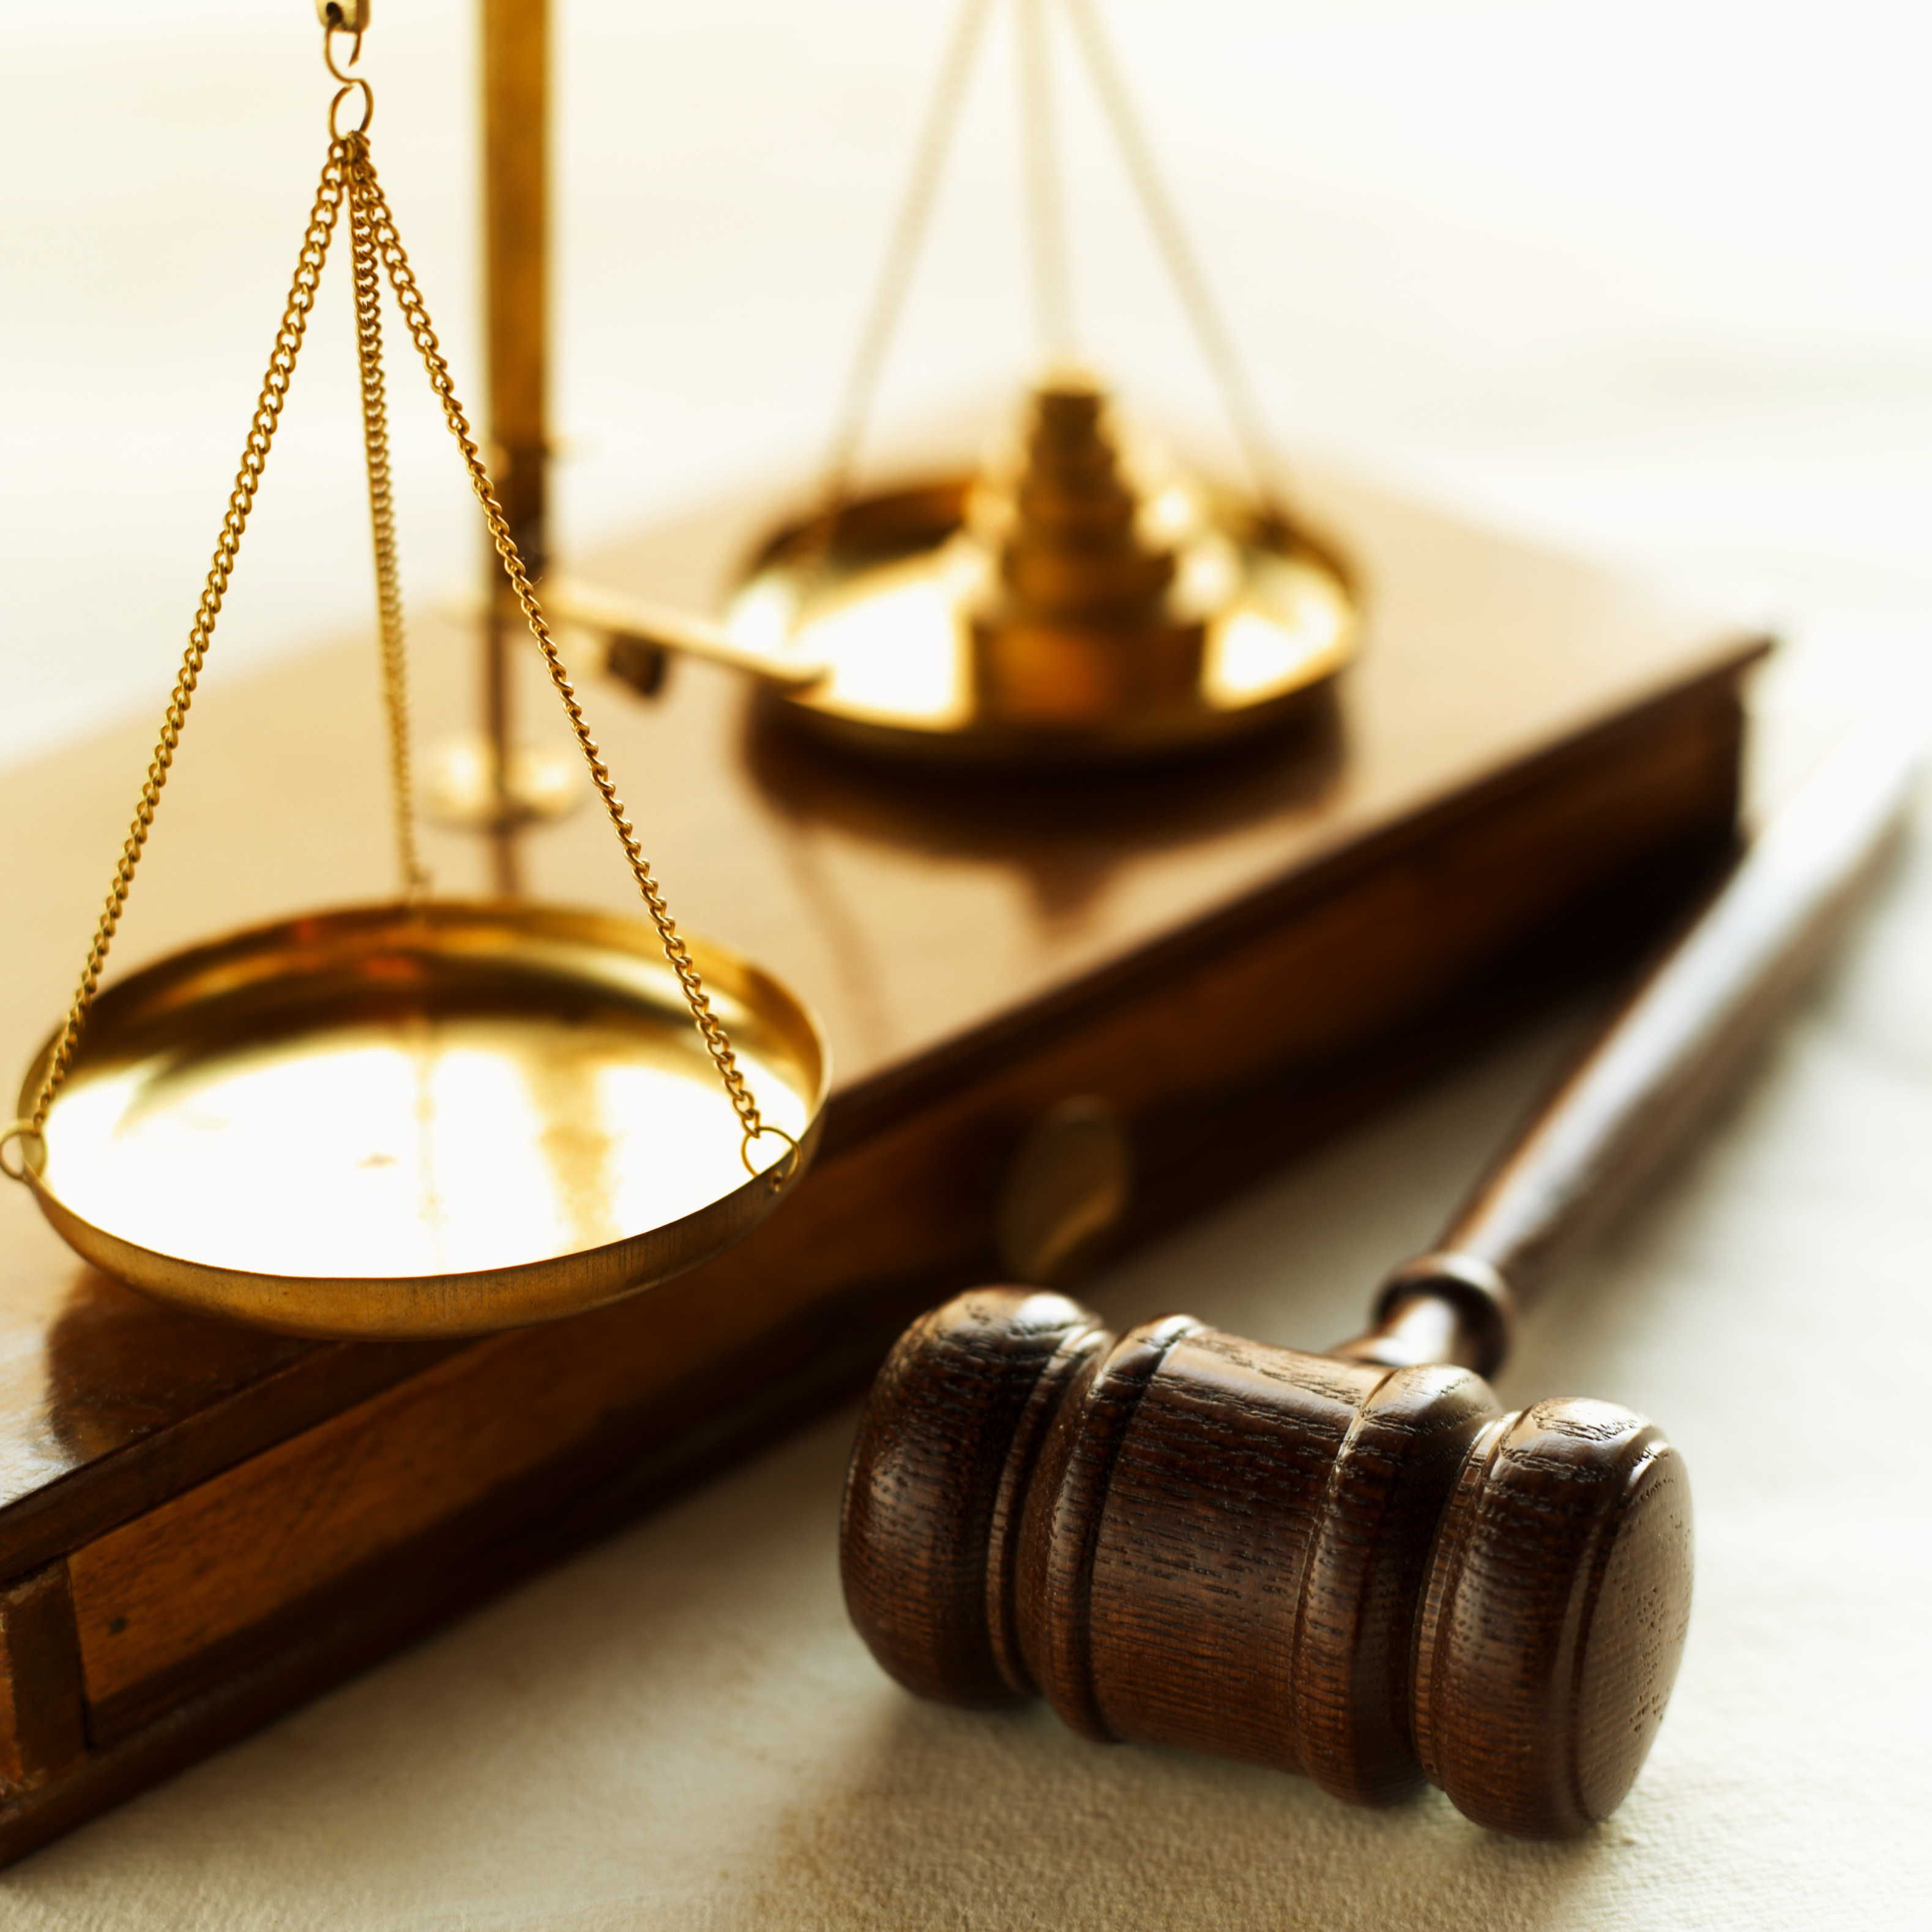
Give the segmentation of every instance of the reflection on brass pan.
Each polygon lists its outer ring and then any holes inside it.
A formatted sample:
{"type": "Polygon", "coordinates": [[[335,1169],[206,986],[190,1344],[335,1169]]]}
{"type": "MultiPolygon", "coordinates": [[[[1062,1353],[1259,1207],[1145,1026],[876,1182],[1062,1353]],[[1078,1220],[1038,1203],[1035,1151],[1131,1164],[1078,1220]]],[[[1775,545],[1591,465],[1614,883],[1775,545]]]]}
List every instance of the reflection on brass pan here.
{"type": "MultiPolygon", "coordinates": [[[[796,1184],[816,1144],[828,1059],[814,1020],[777,983],[728,951],[693,940],[690,948],[766,1121],[798,1143],[794,1161],[775,1136],[751,1144],[765,1172],[748,1172],[740,1125],[652,926],[623,916],[520,905],[442,903],[346,909],[257,928],[172,956],[104,990],[45,1125],[44,1157],[28,1175],[49,1221],[81,1255],[108,1274],[160,1299],[293,1334],[339,1337],[456,1336],[532,1322],[596,1306],[682,1274],[751,1232],[796,1184]]],[[[40,1089],[52,1042],[27,1075],[22,1108],[40,1089]]]]}
{"type": "Polygon", "coordinates": [[[933,764],[900,770],[898,782],[881,786],[874,769],[788,727],[776,704],[746,706],[740,757],[768,803],[790,825],[829,824],[878,848],[916,852],[928,862],[993,865],[1016,881],[1046,922],[1084,919],[1117,876],[1154,854],[1190,847],[1245,826],[1292,824],[1316,816],[1332,801],[1346,760],[1346,718],[1330,683],[1310,692],[1302,708],[1278,730],[1156,764],[1053,768],[933,764]]]}
{"type": "Polygon", "coordinates": [[[742,647],[773,664],[819,667],[818,681],[774,696],[782,714],[848,748],[891,757],[996,764],[1078,765],[1172,756],[1278,726],[1298,716],[1356,653],[1360,627],[1355,593],[1340,563],[1307,534],[1218,498],[1123,436],[1100,390],[1083,377],[1052,379],[1030,397],[1017,454],[983,472],[861,499],[777,534],[758,555],[730,602],[726,622],[742,647]]]}

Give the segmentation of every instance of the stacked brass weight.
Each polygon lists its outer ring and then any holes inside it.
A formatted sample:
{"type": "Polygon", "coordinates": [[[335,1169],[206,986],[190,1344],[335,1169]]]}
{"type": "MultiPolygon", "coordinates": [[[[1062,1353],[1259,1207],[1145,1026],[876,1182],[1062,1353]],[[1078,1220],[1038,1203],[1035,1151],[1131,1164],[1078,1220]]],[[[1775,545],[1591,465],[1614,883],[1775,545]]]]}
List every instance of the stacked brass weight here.
{"type": "Polygon", "coordinates": [[[1198,498],[1176,478],[1140,487],[1124,470],[1110,411],[1098,388],[1084,381],[1064,379],[1043,385],[1030,396],[1021,460],[1010,478],[984,478],[969,502],[969,529],[988,554],[992,580],[968,614],[976,706],[986,718],[1015,728],[1083,728],[1118,718],[1189,706],[1200,684],[1213,593],[1225,598],[1236,567],[1230,544],[1206,527],[1198,498]],[[1179,586],[1184,544],[1196,580],[1179,586]]]}
{"type": "Polygon", "coordinates": [[[1304,712],[1356,652],[1360,627],[1355,595],[1344,569],[1322,544],[1277,514],[1210,494],[1123,429],[1104,390],[1087,376],[1059,374],[1029,393],[1016,438],[982,470],[854,500],[776,535],[756,556],[730,604],[726,623],[745,656],[770,668],[774,698],[784,716],[847,748],[898,758],[982,764],[1078,764],[1168,755],[1278,726],[1304,712]]]}

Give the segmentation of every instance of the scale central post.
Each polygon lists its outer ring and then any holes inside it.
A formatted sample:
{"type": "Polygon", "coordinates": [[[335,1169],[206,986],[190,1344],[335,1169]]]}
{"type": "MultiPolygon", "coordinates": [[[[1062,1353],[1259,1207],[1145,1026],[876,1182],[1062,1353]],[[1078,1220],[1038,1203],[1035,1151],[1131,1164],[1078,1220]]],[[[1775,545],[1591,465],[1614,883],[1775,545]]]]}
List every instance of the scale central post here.
{"type": "MultiPolygon", "coordinates": [[[[481,0],[484,327],[491,466],[510,532],[534,577],[540,580],[550,561],[548,394],[549,362],[549,0],[481,0]]],[[[496,886],[507,893],[519,889],[517,835],[525,824],[568,811],[580,796],[572,760],[518,743],[513,657],[527,642],[525,620],[493,554],[485,557],[481,658],[481,740],[448,747],[436,773],[432,797],[445,821],[482,832],[492,840],[496,886]]]]}
{"type": "MultiPolygon", "coordinates": [[[[547,563],[548,299],[548,0],[482,0],[485,304],[490,433],[496,448],[500,497],[514,538],[534,574],[540,579],[547,563]]],[[[508,614],[497,596],[487,632],[487,721],[492,742],[500,752],[507,749],[509,704],[505,674],[507,642],[524,628],[520,614],[508,614]]],[[[492,583],[501,585],[501,572],[491,568],[492,583]]]]}

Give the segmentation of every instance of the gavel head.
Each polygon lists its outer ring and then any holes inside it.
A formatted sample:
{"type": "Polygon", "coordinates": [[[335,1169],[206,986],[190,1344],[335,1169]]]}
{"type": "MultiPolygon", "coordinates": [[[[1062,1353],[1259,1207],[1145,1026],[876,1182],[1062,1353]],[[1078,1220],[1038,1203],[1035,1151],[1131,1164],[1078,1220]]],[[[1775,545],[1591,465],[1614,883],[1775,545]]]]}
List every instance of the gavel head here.
{"type": "Polygon", "coordinates": [[[1688,1619],[1690,1510],[1683,1466],[1654,1425],[1613,1404],[1562,1398],[1505,1415],[1480,1378],[1454,1366],[1385,1368],[1245,1342],[1175,1316],[1113,1336],[1090,1312],[1055,1294],[989,1288],[962,1294],[913,1325],[882,1369],[863,1414],[844,1495],[841,1562],[850,1614],[881,1666],[914,1691],[956,1704],[996,1706],[1040,1694],[1082,1735],[1199,1748],[1308,1774],[1330,1792],[1360,1802],[1392,1802],[1431,1780],[1477,1822],[1522,1835],[1578,1834],[1616,1808],[1642,1765],[1672,1687],[1688,1619]]]}

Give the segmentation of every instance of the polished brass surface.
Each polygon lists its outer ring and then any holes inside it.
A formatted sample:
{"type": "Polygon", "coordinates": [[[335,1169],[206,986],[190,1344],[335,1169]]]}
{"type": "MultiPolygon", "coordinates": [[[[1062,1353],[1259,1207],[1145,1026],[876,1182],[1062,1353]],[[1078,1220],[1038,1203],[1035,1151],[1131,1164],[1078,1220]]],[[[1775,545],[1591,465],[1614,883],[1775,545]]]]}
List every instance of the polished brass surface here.
{"type": "Polygon", "coordinates": [[[749,673],[766,682],[792,688],[812,684],[825,675],[826,668],[792,652],[778,654],[750,650],[721,623],[582,580],[550,577],[542,584],[544,605],[555,622],[598,634],[607,640],[621,640],[662,652],[694,656],[749,673]]]}
{"type": "MultiPolygon", "coordinates": [[[[295,366],[337,217],[345,200],[351,204],[358,262],[380,262],[462,457],[507,585],[540,653],[692,1015],[749,1144],[764,1132],[758,1108],[655,879],[585,718],[468,421],[373,163],[365,134],[333,136],[269,369],[244,448],[243,462],[136,812],[66,1021],[55,1042],[26,1121],[36,1133],[43,1126],[81,1036],[178,742],[295,366]]],[[[387,522],[386,445],[379,438],[367,442],[378,582],[388,591],[382,566],[394,538],[387,522]]],[[[378,373],[374,400],[380,417],[380,308],[358,302],[358,340],[364,380],[365,440],[371,438],[370,370],[378,373]]],[[[389,638],[386,594],[385,659],[394,742],[405,746],[399,639],[389,638]]],[[[405,823],[403,856],[407,888],[421,884],[405,823]]],[[[406,757],[392,760],[398,784],[406,783],[406,757]]],[[[406,814],[406,793],[398,796],[398,812],[406,814]]],[[[326,47],[331,73],[340,73],[326,47]]]]}
{"type": "Polygon", "coordinates": [[[543,539],[547,512],[549,210],[549,0],[482,0],[484,291],[489,434],[506,519],[534,572],[540,574],[545,560],[543,539]]]}
{"type": "MultiPolygon", "coordinates": [[[[484,311],[491,466],[509,530],[534,576],[542,578],[549,558],[548,388],[549,335],[549,0],[482,0],[481,22],[484,311]]],[[[548,794],[517,793],[508,786],[520,764],[508,658],[523,638],[523,624],[514,598],[505,594],[493,562],[486,565],[486,598],[482,637],[483,734],[490,754],[479,769],[503,786],[495,813],[482,821],[487,829],[502,829],[564,808],[548,794]]]]}
{"type": "Polygon", "coordinates": [[[302,242],[294,276],[182,659],[130,824],[65,1022],[46,1061],[40,1084],[21,1114],[36,1132],[66,1072],[88,1016],[176,754],[286,400],[334,230],[346,194],[349,140],[332,136],[302,242]]]}
{"type": "MultiPolygon", "coordinates": [[[[1218,387],[1264,520],[1285,522],[1276,464],[1258,397],[1169,193],[1107,34],[1089,0],[1062,0],[1074,40],[1165,265],[1218,387]]],[[[926,233],[994,0],[960,0],[896,220],[838,405],[820,474],[816,502],[825,521],[853,500],[860,448],[926,233]]],[[[1039,361],[1049,368],[1075,357],[1072,281],[1058,149],[1049,0],[1012,0],[1039,361]]]]}
{"type": "MultiPolygon", "coordinates": [[[[729,955],[697,950],[678,932],[586,722],[463,407],[374,165],[368,135],[374,96],[358,77],[333,97],[328,154],[242,466],[136,814],[69,1012],[29,1072],[19,1118],[0,1132],[0,1169],[32,1186],[55,1227],[104,1271],[158,1295],[304,1334],[404,1335],[477,1332],[593,1305],[682,1271],[748,1231],[803,1168],[823,1087],[823,1058],[812,1027],[782,990],[729,955]],[[404,906],[311,918],[178,956],[100,998],[98,984],[172,764],[289,387],[338,216],[350,208],[365,452],[404,906]],[[532,910],[429,906],[415,840],[381,341],[380,279],[385,274],[463,459],[512,602],[538,647],[649,914],[649,927],[532,910]],[[722,1108],[729,1165],[721,1176],[702,1120],[722,1108]],[[768,1066],[754,1044],[788,1038],[796,1065],[768,1066]],[[337,113],[352,92],[364,110],[358,128],[336,132],[337,113]],[[746,1066],[771,1078],[772,1114],[755,1097],[746,1066]],[[748,1061],[730,1035],[742,1023],[754,1048],[748,1061]],[[683,1092],[696,1066],[705,1098],[683,1092]]],[[[323,54],[335,80],[349,80],[337,59],[328,24],[323,54]]]]}
{"type": "Polygon", "coordinates": [[[1140,451],[1119,463],[1102,398],[1085,381],[1062,376],[1032,396],[1020,460],[857,501],[778,534],[755,560],[726,614],[731,634],[751,653],[825,673],[781,700],[785,715],[849,746],[890,756],[997,764],[1100,762],[1169,755],[1282,724],[1296,716],[1356,652],[1360,627],[1353,586],[1330,552],[1303,532],[1208,491],[1140,451]]]}
{"type": "Polygon", "coordinates": [[[406,898],[426,896],[431,883],[421,857],[416,836],[405,626],[397,551],[385,382],[382,356],[381,268],[376,254],[370,197],[362,184],[368,160],[366,142],[350,146],[349,203],[358,370],[374,561],[376,576],[386,712],[389,736],[392,794],[400,882],[406,898]]]}
{"type": "Polygon", "coordinates": [[[1360,627],[1345,570],[1286,513],[1258,399],[1188,240],[1099,18],[1086,0],[1012,0],[1040,358],[1051,372],[1030,397],[1022,457],[970,482],[948,478],[890,495],[860,498],[853,487],[860,443],[922,242],[993,0],[962,0],[836,419],[812,516],[767,545],[733,600],[727,624],[755,670],[784,661],[799,674],[780,710],[848,748],[916,760],[1047,766],[1166,757],[1286,723],[1354,656],[1360,627]],[[1068,366],[1074,352],[1073,292],[1058,151],[1051,20],[1063,10],[1159,248],[1217,383],[1250,477],[1248,504],[1223,502],[1126,446],[1100,389],[1068,366]]]}
{"type": "Polygon", "coordinates": [[[1133,712],[1187,705],[1202,682],[1208,620],[1234,593],[1237,567],[1228,545],[1208,528],[1198,495],[1173,476],[1129,475],[1103,396],[1091,382],[1065,377],[1041,385],[1031,398],[1021,448],[1007,475],[985,477],[969,504],[969,524],[995,566],[968,611],[976,708],[991,721],[1023,728],[1090,728],[1133,712]]]}
{"type": "Polygon", "coordinates": [[[764,1132],[758,1106],[737,1065],[728,1032],[710,1006],[698,970],[677,930],[587,723],[501,504],[497,499],[388,206],[365,157],[365,194],[371,202],[378,246],[406,325],[424,362],[448,426],[457,441],[506,581],[538,650],[669,961],[684,991],[688,1006],[748,1142],[764,1132]]]}
{"type": "MultiPolygon", "coordinates": [[[[484,329],[490,466],[508,526],[533,576],[541,578],[550,554],[548,403],[549,346],[549,0],[482,0],[480,43],[484,329]]],[[[520,742],[514,712],[512,660],[524,637],[524,616],[489,559],[478,614],[481,731],[435,748],[424,802],[440,824],[496,836],[500,890],[514,886],[516,834],[522,827],[562,815],[581,803],[584,794],[554,755],[520,742]]]]}
{"type": "MultiPolygon", "coordinates": [[[[106,988],[47,1120],[30,1182],[49,1220],[82,1255],[112,1276],[158,1298],[292,1333],[344,1336],[454,1335],[540,1321],[604,1302],[682,1274],[750,1232],[795,1184],[814,1148],[830,1070],[815,1022],[782,987],[725,950],[694,941],[692,950],[774,1130],[764,1173],[747,1178],[739,1127],[652,926],[642,920],[519,905],[436,902],[344,910],[255,929],[175,955],[106,988]]],[[[27,1076],[22,1111],[44,1076],[51,1041],[27,1076]]]]}

